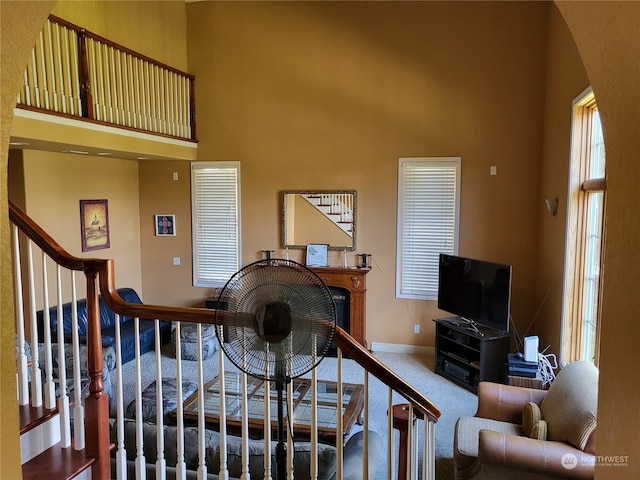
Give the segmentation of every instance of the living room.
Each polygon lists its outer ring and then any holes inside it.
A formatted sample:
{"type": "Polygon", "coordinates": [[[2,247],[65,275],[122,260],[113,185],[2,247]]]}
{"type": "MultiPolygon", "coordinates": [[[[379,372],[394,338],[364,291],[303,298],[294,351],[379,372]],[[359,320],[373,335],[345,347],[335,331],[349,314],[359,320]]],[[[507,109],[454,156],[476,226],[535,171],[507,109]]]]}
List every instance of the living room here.
{"type": "MultiPolygon", "coordinates": [[[[197,76],[199,160],[239,160],[241,164],[243,264],[258,258],[261,249],[279,249],[279,191],[294,188],[357,189],[360,209],[358,251],[373,254],[374,268],[368,277],[367,333],[368,341],[418,347],[434,345],[432,319],[442,314],[429,302],[399,300],[394,297],[396,187],[397,158],[407,156],[462,156],[460,253],[514,265],[512,312],[517,329],[525,331],[550,286],[554,287],[532,330],[552,352],[559,352],[564,242],[564,205],[554,219],[544,210],[543,198],[555,195],[566,199],[568,161],[571,101],[590,84],[578,51],[559,12],[550,4],[446,5],[365,6],[361,4],[276,6],[197,3],[180,13],[167,6],[162,34],[179,32],[171,43],[188,53],[188,66],[160,53],[160,60],[183,68],[197,76]],[[183,28],[167,28],[175,22],[189,25],[185,36],[183,28]],[[497,165],[497,176],[490,176],[491,165],[497,165]],[[421,325],[421,334],[413,334],[414,324],[421,325]]],[[[118,286],[134,286],[148,303],[191,305],[202,303],[212,292],[191,287],[189,162],[184,160],[106,160],[30,151],[24,153],[27,212],[72,253],[79,253],[77,203],[80,198],[109,198],[113,247],[104,254],[115,259],[118,286]],[[155,213],[175,213],[178,227],[176,238],[158,238],[152,233],[155,213]],[[64,172],[65,182],[54,189],[53,172],[64,172]],[[172,265],[172,257],[181,257],[181,266],[172,265]]],[[[140,32],[121,31],[109,21],[103,35],[143,52],[149,39],[140,32]]],[[[53,12],[96,31],[102,22],[61,6],[53,12]]],[[[122,5],[114,10],[153,8],[122,5]]]]}

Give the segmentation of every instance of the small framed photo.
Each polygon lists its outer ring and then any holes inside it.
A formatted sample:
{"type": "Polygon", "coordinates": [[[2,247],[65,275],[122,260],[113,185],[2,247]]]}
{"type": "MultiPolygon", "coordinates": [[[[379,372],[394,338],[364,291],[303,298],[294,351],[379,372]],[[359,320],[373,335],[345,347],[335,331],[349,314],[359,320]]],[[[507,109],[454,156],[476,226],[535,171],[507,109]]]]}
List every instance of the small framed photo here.
{"type": "Polygon", "coordinates": [[[100,200],[80,200],[81,239],[82,251],[83,252],[110,248],[109,215],[108,217],[108,202],[105,198],[100,200]]]}
{"type": "Polygon", "coordinates": [[[155,214],[155,232],[156,236],[176,236],[176,229],[175,214],[155,214]]]}
{"type": "Polygon", "coordinates": [[[306,251],[306,266],[327,267],[328,248],[328,244],[308,244],[306,251]]]}

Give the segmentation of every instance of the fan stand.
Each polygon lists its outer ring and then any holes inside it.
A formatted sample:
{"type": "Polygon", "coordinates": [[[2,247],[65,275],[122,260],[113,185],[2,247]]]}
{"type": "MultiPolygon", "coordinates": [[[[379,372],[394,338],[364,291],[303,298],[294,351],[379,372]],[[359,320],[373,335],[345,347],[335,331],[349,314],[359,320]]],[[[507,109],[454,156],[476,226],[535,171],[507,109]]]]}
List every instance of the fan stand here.
{"type": "Polygon", "coordinates": [[[332,342],[335,331],[336,312],[331,293],[318,276],[306,267],[293,261],[280,259],[269,259],[246,265],[230,279],[220,293],[218,299],[219,305],[230,305],[228,315],[216,310],[216,332],[222,349],[233,364],[247,374],[260,379],[275,381],[277,392],[278,414],[277,443],[275,455],[277,480],[286,480],[287,461],[284,422],[284,388],[291,380],[312,370],[323,357],[332,342]],[[307,355],[308,340],[311,335],[319,342],[315,345],[313,358],[308,361],[295,361],[298,355],[307,355]],[[263,360],[257,355],[251,355],[252,361],[247,363],[247,348],[262,352],[263,360]],[[246,314],[254,316],[252,322],[246,314]],[[234,312],[241,313],[237,317],[234,312]]]}
{"type": "Polygon", "coordinates": [[[278,427],[277,432],[278,442],[276,448],[276,471],[278,480],[286,480],[286,449],[284,439],[284,402],[283,393],[285,384],[281,378],[276,381],[278,412],[278,427]]]}

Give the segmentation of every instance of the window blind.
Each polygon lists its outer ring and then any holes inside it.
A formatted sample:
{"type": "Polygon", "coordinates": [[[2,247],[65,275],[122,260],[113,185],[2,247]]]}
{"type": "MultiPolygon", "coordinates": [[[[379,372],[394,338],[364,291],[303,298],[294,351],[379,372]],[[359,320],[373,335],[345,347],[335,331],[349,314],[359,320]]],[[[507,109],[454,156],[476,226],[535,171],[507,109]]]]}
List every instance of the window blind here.
{"type": "Polygon", "coordinates": [[[236,273],[240,265],[239,162],[198,162],[192,164],[192,218],[194,262],[194,286],[224,286],[227,280],[236,273]]]}
{"type": "Polygon", "coordinates": [[[433,300],[437,298],[439,253],[457,254],[457,236],[459,211],[459,176],[461,160],[458,156],[450,158],[415,158],[399,160],[398,214],[397,237],[397,268],[396,297],[401,298],[412,298],[433,300]]]}

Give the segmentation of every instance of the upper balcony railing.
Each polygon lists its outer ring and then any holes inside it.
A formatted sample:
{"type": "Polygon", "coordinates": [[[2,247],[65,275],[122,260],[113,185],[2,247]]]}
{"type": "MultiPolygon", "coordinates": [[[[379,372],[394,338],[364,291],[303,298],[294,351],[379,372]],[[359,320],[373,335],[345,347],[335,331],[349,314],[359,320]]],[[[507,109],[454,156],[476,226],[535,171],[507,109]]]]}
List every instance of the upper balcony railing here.
{"type": "Polygon", "coordinates": [[[50,16],[37,41],[24,74],[24,83],[18,98],[18,107],[44,111],[64,116],[79,117],[86,120],[188,140],[196,140],[195,121],[194,76],[158,62],[59,18],[50,16]]]}

